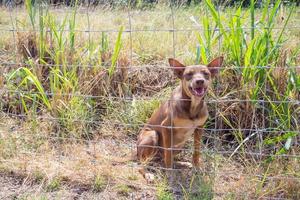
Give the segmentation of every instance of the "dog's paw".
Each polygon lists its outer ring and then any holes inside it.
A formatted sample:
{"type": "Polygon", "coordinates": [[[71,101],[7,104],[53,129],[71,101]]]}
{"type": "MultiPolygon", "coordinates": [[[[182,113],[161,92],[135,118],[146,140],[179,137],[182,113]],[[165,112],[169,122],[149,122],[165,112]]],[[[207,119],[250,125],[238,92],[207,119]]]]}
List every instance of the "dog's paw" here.
{"type": "Polygon", "coordinates": [[[155,178],[155,175],[152,173],[148,172],[143,168],[141,168],[138,170],[140,173],[145,179],[148,184],[150,183],[150,184],[154,182],[155,178]]]}
{"type": "Polygon", "coordinates": [[[180,168],[192,168],[193,167],[192,163],[188,162],[182,162],[178,161],[180,162],[176,162],[176,165],[180,168]]]}
{"type": "Polygon", "coordinates": [[[150,184],[154,183],[155,178],[154,174],[150,173],[146,173],[145,172],[144,177],[146,180],[148,184],[150,184]]]}

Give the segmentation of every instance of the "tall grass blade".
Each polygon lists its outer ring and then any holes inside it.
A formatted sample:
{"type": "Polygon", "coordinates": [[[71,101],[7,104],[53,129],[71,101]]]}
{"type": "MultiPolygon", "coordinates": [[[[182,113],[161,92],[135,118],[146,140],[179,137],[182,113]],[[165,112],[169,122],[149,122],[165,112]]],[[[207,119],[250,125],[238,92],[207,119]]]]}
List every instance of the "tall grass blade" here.
{"type": "Polygon", "coordinates": [[[254,15],[255,17],[254,13],[255,14],[254,4],[254,0],[251,0],[250,3],[251,20],[251,40],[255,39],[254,38],[255,32],[255,20],[254,15]]]}
{"type": "Polygon", "coordinates": [[[37,76],[34,75],[29,69],[25,67],[22,67],[18,69],[13,73],[11,75],[8,79],[8,81],[11,81],[19,72],[24,74],[25,76],[24,78],[19,85],[20,86],[24,84],[28,85],[27,82],[28,80],[30,84],[34,85],[36,89],[37,89],[39,93],[38,96],[42,101],[45,106],[50,110],[51,110],[51,105],[49,100],[45,92],[44,87],[43,87],[41,82],[38,80],[37,76]]]}
{"type": "Polygon", "coordinates": [[[31,24],[33,28],[33,30],[35,30],[35,26],[36,20],[35,21],[36,13],[37,9],[35,5],[33,5],[33,1],[31,0],[25,0],[25,7],[30,19],[31,24]]]}
{"type": "Polygon", "coordinates": [[[114,51],[112,55],[111,61],[111,65],[109,69],[108,70],[109,77],[111,78],[115,71],[116,67],[116,65],[119,55],[122,45],[121,37],[122,37],[123,30],[123,26],[122,25],[118,33],[117,39],[115,44],[114,51]]]}
{"type": "Polygon", "coordinates": [[[203,63],[203,64],[207,64],[208,62],[208,57],[206,53],[205,44],[202,38],[200,33],[196,32],[196,36],[200,45],[200,55],[202,56],[200,56],[203,63]]]}
{"type": "Polygon", "coordinates": [[[77,0],[76,1],[75,6],[72,13],[71,19],[69,21],[69,37],[70,43],[69,41],[71,50],[72,51],[74,50],[75,42],[75,28],[76,22],[77,6],[77,0]]]}

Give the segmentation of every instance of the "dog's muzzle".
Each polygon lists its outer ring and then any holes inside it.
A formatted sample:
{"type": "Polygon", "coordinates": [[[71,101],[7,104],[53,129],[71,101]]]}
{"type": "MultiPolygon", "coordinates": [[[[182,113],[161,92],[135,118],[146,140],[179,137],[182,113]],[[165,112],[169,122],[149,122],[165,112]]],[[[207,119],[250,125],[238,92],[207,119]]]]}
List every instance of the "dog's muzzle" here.
{"type": "Polygon", "coordinates": [[[205,80],[203,79],[196,79],[198,80],[194,80],[191,85],[190,88],[191,91],[193,95],[198,96],[196,97],[201,97],[205,95],[207,88],[205,85],[205,80]]]}

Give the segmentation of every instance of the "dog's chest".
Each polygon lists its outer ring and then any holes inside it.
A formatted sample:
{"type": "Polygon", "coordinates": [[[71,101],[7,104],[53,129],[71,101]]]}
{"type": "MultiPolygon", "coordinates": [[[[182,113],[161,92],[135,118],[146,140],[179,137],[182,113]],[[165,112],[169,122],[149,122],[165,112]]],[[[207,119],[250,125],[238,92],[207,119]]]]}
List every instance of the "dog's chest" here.
{"type": "Polygon", "coordinates": [[[202,118],[194,120],[186,119],[174,119],[173,143],[174,147],[179,148],[183,147],[183,146],[187,140],[191,137],[197,127],[201,126],[205,123],[206,119],[207,118],[202,118]]]}

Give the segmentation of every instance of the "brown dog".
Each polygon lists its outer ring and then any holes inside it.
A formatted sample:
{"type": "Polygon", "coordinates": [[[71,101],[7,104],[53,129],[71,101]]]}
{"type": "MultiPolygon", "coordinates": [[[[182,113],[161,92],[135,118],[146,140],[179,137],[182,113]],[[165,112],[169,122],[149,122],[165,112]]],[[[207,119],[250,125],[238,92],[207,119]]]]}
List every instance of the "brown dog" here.
{"type": "Polygon", "coordinates": [[[213,77],[216,76],[223,61],[223,57],[217,57],[206,66],[204,65],[198,65],[186,66],[174,59],[170,58],[169,61],[170,66],[174,69],[175,74],[181,81],[180,85],[174,90],[169,100],[161,105],[152,115],[148,122],[141,131],[138,137],[137,146],[137,156],[140,161],[149,161],[155,157],[159,156],[163,158],[166,168],[172,168],[173,155],[179,151],[184,145],[188,138],[194,133],[194,141],[193,166],[199,166],[200,162],[200,143],[203,130],[203,126],[208,117],[208,111],[206,103],[204,101],[204,97],[213,77]]]}

